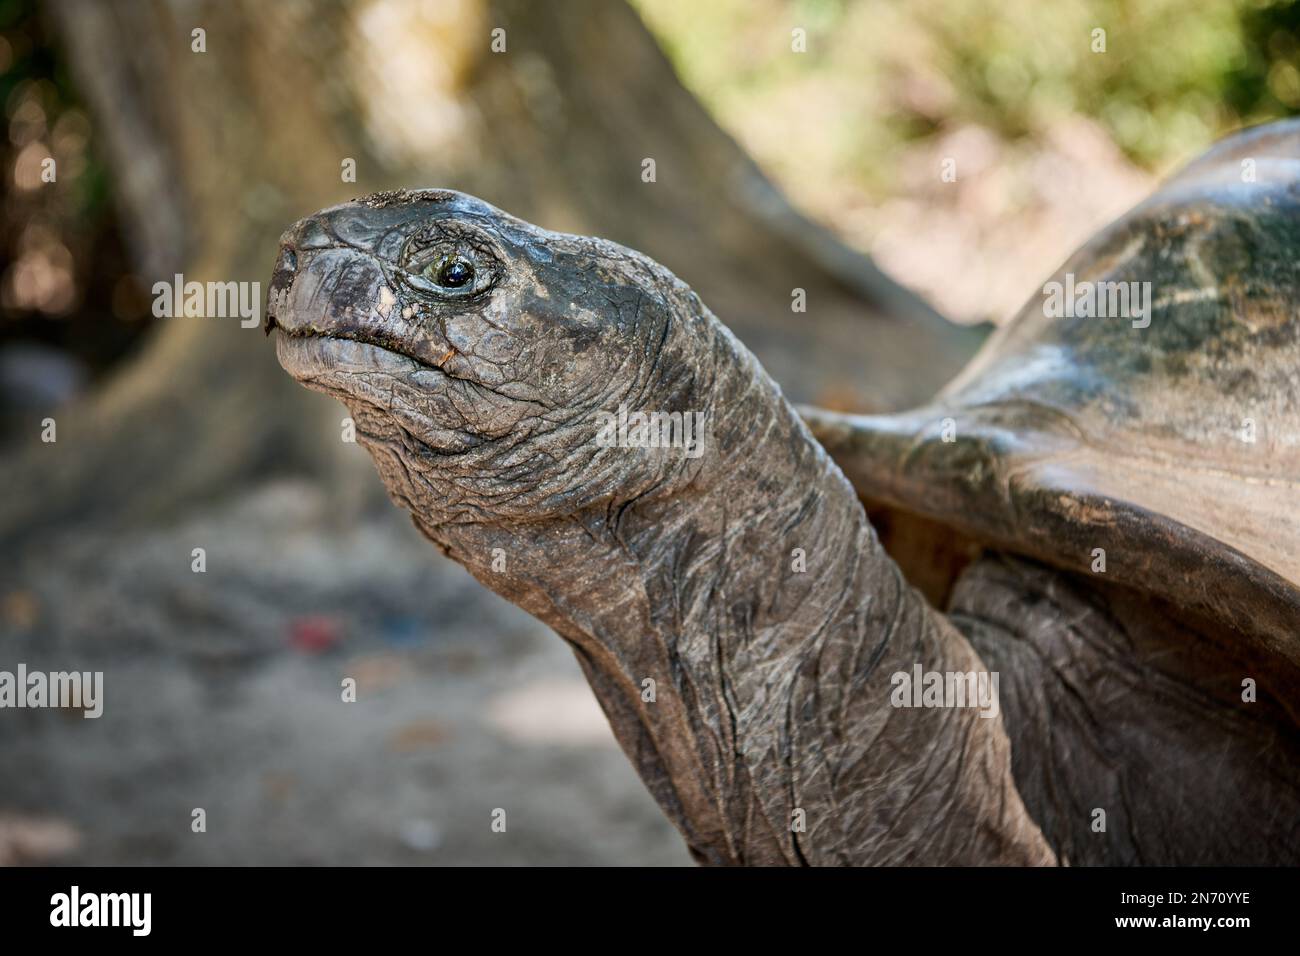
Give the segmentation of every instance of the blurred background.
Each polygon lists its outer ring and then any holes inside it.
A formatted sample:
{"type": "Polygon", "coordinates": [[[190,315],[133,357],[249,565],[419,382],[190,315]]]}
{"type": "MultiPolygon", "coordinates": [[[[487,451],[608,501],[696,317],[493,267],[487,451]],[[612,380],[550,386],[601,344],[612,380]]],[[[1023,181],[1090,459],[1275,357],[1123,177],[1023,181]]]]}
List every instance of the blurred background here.
{"type": "Polygon", "coordinates": [[[0,711],[0,863],[686,864],[686,852],[627,764],[561,640],[438,555],[386,499],[363,451],[339,439],[343,408],[297,387],[277,367],[269,341],[230,318],[153,318],[151,286],[162,279],[268,282],[279,233],[302,214],[383,188],[435,185],[463,189],[548,228],[608,236],[672,267],[755,352],[794,400],[869,411],[905,407],[928,399],[1076,246],[1225,132],[1300,111],[1300,4],[1278,0],[1108,0],[712,1],[254,0],[0,0],[0,418],[0,669],[104,670],[106,705],[99,721],[56,710],[0,711]],[[340,680],[357,679],[357,703],[340,701],[340,680]],[[507,832],[490,831],[493,809],[507,809],[507,832]],[[794,288],[806,290],[807,312],[790,311],[794,288]],[[57,442],[41,442],[44,419],[56,420],[57,442]],[[193,809],[206,810],[207,832],[192,832],[193,809]],[[192,571],[192,549],[205,549],[206,571],[192,571]],[[642,181],[643,159],[655,159],[655,182],[642,181]]]}

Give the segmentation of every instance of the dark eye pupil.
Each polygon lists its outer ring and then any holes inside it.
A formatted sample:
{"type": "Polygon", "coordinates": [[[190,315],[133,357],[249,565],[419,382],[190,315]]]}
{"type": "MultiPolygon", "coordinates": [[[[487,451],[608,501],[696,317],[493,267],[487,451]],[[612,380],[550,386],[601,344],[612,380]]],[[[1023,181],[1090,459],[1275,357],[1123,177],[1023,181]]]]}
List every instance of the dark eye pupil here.
{"type": "Polygon", "coordinates": [[[470,263],[461,258],[454,258],[442,263],[438,273],[438,283],[446,287],[457,288],[464,286],[473,279],[474,271],[470,263]]]}

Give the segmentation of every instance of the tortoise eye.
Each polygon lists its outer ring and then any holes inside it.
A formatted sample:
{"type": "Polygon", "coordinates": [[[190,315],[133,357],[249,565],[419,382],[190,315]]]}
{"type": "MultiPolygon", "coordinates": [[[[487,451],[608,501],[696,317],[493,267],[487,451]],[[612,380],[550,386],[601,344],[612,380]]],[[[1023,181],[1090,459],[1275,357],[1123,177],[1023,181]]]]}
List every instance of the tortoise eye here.
{"type": "Polygon", "coordinates": [[[474,280],[475,272],[473,265],[468,259],[458,255],[453,255],[445,258],[431,266],[428,273],[438,285],[448,288],[459,289],[471,284],[474,280]]]}
{"type": "Polygon", "coordinates": [[[445,224],[437,224],[408,238],[395,264],[397,279],[419,293],[445,301],[463,301],[480,296],[493,287],[503,274],[503,261],[488,237],[463,227],[448,228],[445,224]]]}

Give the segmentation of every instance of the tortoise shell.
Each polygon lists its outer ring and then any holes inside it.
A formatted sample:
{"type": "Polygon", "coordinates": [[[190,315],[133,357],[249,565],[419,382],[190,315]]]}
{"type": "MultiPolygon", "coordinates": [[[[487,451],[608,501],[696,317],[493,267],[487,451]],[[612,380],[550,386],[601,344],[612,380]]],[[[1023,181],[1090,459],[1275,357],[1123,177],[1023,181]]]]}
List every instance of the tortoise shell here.
{"type": "Polygon", "coordinates": [[[1240,133],[1219,144],[1079,250],[929,405],[903,414],[854,417],[805,408],[811,429],[868,503],[920,516],[981,545],[1021,553],[1068,570],[1096,573],[1101,548],[1106,578],[1177,603],[1262,643],[1273,654],[1300,668],[1300,208],[1300,122],[1288,121],[1240,133]]]}

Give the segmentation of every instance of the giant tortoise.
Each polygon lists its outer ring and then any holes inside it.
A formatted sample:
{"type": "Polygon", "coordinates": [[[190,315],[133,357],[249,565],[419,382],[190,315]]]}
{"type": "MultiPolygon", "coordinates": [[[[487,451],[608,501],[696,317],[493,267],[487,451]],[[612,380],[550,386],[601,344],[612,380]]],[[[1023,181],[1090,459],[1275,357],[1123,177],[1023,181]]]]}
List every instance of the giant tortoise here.
{"type": "Polygon", "coordinates": [[[342,399],[390,494],[428,538],[487,586],[542,619],[570,644],[625,752],[698,861],[716,864],[1158,864],[1300,861],[1300,122],[1244,131],[1220,144],[1076,253],[931,404],[903,414],[856,416],[792,407],[754,358],[683,282],[643,255],[604,240],[548,232],[453,190],[385,192],[309,215],[284,233],[266,313],[282,366],[302,384],[342,399]]]}

